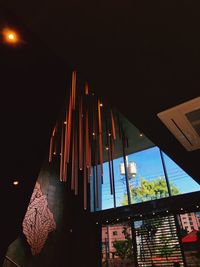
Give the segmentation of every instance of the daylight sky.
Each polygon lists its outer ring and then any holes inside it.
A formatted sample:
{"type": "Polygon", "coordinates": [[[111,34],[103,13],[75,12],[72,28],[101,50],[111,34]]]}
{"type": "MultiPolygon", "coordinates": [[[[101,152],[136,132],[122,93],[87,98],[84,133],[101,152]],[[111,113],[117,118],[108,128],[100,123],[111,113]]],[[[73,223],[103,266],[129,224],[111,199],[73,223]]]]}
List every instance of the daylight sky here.
{"type": "MultiPolygon", "coordinates": [[[[164,177],[164,173],[162,167],[160,155],[158,147],[153,147],[140,152],[138,152],[128,156],[128,160],[136,162],[137,168],[137,172],[136,177],[131,180],[131,184],[134,186],[138,186],[140,182],[140,177],[150,180],[152,180],[158,177],[164,177]]],[[[172,160],[165,154],[164,157],[169,179],[179,190],[182,194],[196,191],[200,191],[200,185],[194,180],[185,172],[172,160]]],[[[126,191],[126,186],[124,182],[124,178],[120,174],[120,162],[122,162],[122,158],[114,160],[115,180],[117,206],[121,206],[122,199],[126,191]]],[[[113,198],[110,193],[109,174],[108,167],[108,163],[104,163],[104,183],[102,187],[102,209],[107,209],[113,207],[113,198]]]]}

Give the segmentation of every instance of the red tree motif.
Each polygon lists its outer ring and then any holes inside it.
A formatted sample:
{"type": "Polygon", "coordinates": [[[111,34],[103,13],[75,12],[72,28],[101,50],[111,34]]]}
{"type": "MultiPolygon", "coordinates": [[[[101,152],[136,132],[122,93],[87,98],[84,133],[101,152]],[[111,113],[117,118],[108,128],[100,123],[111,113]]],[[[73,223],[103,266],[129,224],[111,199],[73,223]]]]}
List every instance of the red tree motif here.
{"type": "Polygon", "coordinates": [[[48,237],[48,234],[52,231],[56,229],[56,225],[53,216],[52,212],[50,211],[48,207],[48,203],[46,197],[42,192],[40,188],[40,185],[37,181],[29,204],[23,223],[23,232],[25,235],[27,239],[28,244],[32,247],[31,248],[32,255],[36,255],[40,253],[48,237]]]}

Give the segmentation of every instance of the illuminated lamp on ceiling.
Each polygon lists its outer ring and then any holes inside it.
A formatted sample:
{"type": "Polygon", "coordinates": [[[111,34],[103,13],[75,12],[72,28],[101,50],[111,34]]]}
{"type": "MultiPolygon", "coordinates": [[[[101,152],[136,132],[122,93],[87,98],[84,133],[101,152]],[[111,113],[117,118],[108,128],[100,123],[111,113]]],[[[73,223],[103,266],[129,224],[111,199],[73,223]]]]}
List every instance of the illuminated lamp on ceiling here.
{"type": "Polygon", "coordinates": [[[1,32],[3,43],[13,46],[16,46],[22,43],[22,40],[19,32],[14,29],[6,27],[4,28],[3,28],[1,32]]]}

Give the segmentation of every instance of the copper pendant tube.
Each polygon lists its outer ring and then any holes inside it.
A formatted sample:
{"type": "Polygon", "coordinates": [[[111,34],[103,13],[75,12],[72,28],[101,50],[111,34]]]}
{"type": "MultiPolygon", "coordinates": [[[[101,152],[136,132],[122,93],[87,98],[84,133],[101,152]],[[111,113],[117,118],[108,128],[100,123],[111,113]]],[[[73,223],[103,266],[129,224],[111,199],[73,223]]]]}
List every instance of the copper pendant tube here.
{"type": "Polygon", "coordinates": [[[82,97],[80,97],[79,104],[79,169],[82,170],[83,168],[83,108],[82,97]]]}
{"type": "Polygon", "coordinates": [[[72,109],[75,110],[76,100],[76,73],[74,70],[72,73],[72,109]]]}
{"type": "Polygon", "coordinates": [[[61,121],[62,125],[61,126],[61,140],[60,155],[60,181],[63,181],[63,168],[64,152],[64,125],[63,121],[61,121]]]}
{"type": "Polygon", "coordinates": [[[111,162],[110,151],[110,147],[108,147],[107,151],[108,161],[109,171],[110,185],[110,191],[113,196],[113,188],[112,175],[111,162]]]}
{"type": "Polygon", "coordinates": [[[66,138],[67,136],[66,143],[66,162],[69,163],[70,154],[70,150],[71,136],[71,128],[72,124],[71,126],[72,120],[72,96],[70,96],[69,103],[68,121],[66,122],[68,122],[67,125],[67,131],[66,138]]]}
{"type": "Polygon", "coordinates": [[[86,118],[85,121],[85,146],[86,158],[86,162],[85,160],[86,164],[87,172],[87,177],[88,183],[90,182],[90,178],[91,164],[91,146],[89,138],[89,122],[88,111],[86,111],[85,118],[86,118]]]}
{"type": "Polygon", "coordinates": [[[88,170],[88,183],[90,183],[91,169],[91,145],[90,140],[88,140],[89,144],[88,148],[89,152],[88,150],[89,155],[88,162],[89,160],[88,165],[89,163],[88,170]]]}
{"type": "Polygon", "coordinates": [[[99,206],[99,186],[98,171],[98,167],[97,154],[95,150],[95,177],[96,191],[96,207],[98,210],[99,206]]]}
{"type": "MultiPolygon", "coordinates": [[[[66,181],[67,179],[67,158],[68,144],[69,146],[68,141],[68,126],[69,120],[68,122],[69,113],[69,109],[70,111],[69,105],[66,104],[66,111],[64,125],[62,125],[63,127],[63,168],[62,177],[63,181],[66,181]]],[[[70,101],[71,96],[69,99],[69,103],[70,101]]]]}
{"type": "Polygon", "coordinates": [[[89,93],[89,89],[88,82],[86,82],[85,85],[85,95],[88,95],[89,93]]]}
{"type": "Polygon", "coordinates": [[[76,130],[75,137],[75,154],[74,161],[75,159],[75,164],[74,168],[75,166],[75,172],[74,170],[75,174],[74,172],[75,178],[75,195],[78,195],[78,137],[77,139],[78,135],[76,130]]]}
{"type": "Polygon", "coordinates": [[[71,161],[72,159],[71,168],[71,190],[74,190],[75,188],[75,121],[73,121],[73,125],[72,138],[72,157],[71,161]]]}
{"type": "Polygon", "coordinates": [[[53,144],[53,137],[52,135],[50,141],[49,154],[49,162],[52,162],[52,158],[53,144]]]}
{"type": "Polygon", "coordinates": [[[66,181],[67,179],[67,164],[69,156],[69,152],[68,151],[70,146],[69,141],[69,136],[71,128],[71,96],[70,94],[69,99],[69,103],[67,108],[66,106],[66,115],[65,126],[64,143],[64,149],[63,166],[63,181],[66,181]],[[67,110],[68,108],[68,112],[67,110]]]}
{"type": "Polygon", "coordinates": [[[110,111],[111,119],[112,133],[113,139],[116,140],[116,133],[115,126],[114,115],[112,109],[110,111]]]}
{"type": "Polygon", "coordinates": [[[57,144],[56,140],[57,128],[57,123],[54,128],[53,132],[52,136],[53,134],[53,155],[56,155],[57,151],[57,144]]]}
{"type": "Polygon", "coordinates": [[[56,136],[54,136],[54,140],[53,151],[53,155],[57,155],[57,141],[56,136]]]}
{"type": "Polygon", "coordinates": [[[96,111],[96,106],[94,101],[92,116],[92,136],[93,140],[96,140],[97,135],[96,124],[97,126],[97,121],[96,114],[97,116],[96,111]]]}
{"type": "Polygon", "coordinates": [[[86,159],[85,162],[87,169],[89,166],[89,128],[88,115],[88,111],[86,111],[85,116],[85,153],[86,151],[85,155],[86,159]]]}
{"type": "Polygon", "coordinates": [[[118,129],[119,137],[121,140],[122,136],[122,133],[121,124],[119,112],[117,112],[117,119],[118,129]]]}
{"type": "Polygon", "coordinates": [[[99,155],[100,169],[100,173],[102,182],[103,184],[103,152],[102,137],[102,125],[101,110],[101,104],[99,99],[98,101],[98,115],[99,131],[99,155]]]}
{"type": "Polygon", "coordinates": [[[110,139],[109,141],[110,145],[110,152],[111,162],[112,182],[113,194],[114,208],[116,208],[116,198],[115,187],[115,183],[114,170],[114,166],[113,159],[114,159],[113,157],[114,143],[112,139],[111,138],[110,136],[109,140],[110,139]]]}
{"type": "Polygon", "coordinates": [[[123,130],[122,135],[122,141],[123,157],[125,171],[125,175],[126,185],[127,190],[128,204],[129,206],[131,203],[131,199],[130,190],[129,179],[128,174],[127,163],[125,150],[126,144],[125,135],[123,130]]]}
{"type": "Polygon", "coordinates": [[[106,135],[106,145],[107,143],[106,147],[108,160],[109,173],[110,185],[110,191],[112,195],[113,193],[113,189],[112,174],[111,163],[111,159],[110,150],[111,152],[110,143],[110,133],[108,129],[108,126],[107,113],[105,113],[105,119],[106,135]]]}
{"type": "Polygon", "coordinates": [[[84,182],[83,180],[84,186],[83,187],[85,188],[83,189],[84,191],[84,208],[86,211],[87,207],[87,175],[86,160],[86,150],[84,154],[85,161],[84,159],[84,182]]]}
{"type": "Polygon", "coordinates": [[[56,125],[53,130],[52,135],[50,140],[49,155],[49,162],[52,162],[52,156],[54,152],[55,147],[54,149],[54,143],[56,131],[56,125]]]}

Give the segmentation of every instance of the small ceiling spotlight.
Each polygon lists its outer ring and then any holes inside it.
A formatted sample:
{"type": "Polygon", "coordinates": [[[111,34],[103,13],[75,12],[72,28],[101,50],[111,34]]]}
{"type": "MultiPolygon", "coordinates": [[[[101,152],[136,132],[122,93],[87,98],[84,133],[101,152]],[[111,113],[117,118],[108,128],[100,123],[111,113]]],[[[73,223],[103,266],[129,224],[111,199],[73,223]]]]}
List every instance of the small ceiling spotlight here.
{"type": "Polygon", "coordinates": [[[153,214],[154,215],[155,215],[154,211],[153,214]]]}
{"type": "Polygon", "coordinates": [[[96,226],[97,225],[100,223],[96,222],[96,226]]]}
{"type": "Polygon", "coordinates": [[[196,207],[197,208],[199,208],[198,204],[196,207]]]}
{"type": "Polygon", "coordinates": [[[19,33],[14,29],[9,28],[5,27],[5,29],[4,27],[1,33],[3,38],[3,42],[9,45],[13,45],[14,46],[19,45],[22,41],[19,33]]]}
{"type": "Polygon", "coordinates": [[[64,124],[67,124],[66,120],[65,122],[64,120],[64,124]]]}
{"type": "Polygon", "coordinates": [[[111,136],[111,133],[107,134],[110,136],[111,136]]]}
{"type": "Polygon", "coordinates": [[[170,211],[166,210],[167,213],[170,211]]]}
{"type": "Polygon", "coordinates": [[[19,185],[19,181],[15,180],[14,182],[13,180],[13,185],[15,186],[19,185]]]}
{"type": "Polygon", "coordinates": [[[117,218],[117,221],[119,221],[119,218],[117,218]]]}
{"type": "Polygon", "coordinates": [[[106,147],[106,150],[109,150],[109,147],[106,147]]]}
{"type": "Polygon", "coordinates": [[[143,133],[140,133],[139,136],[142,137],[143,137],[143,133]]]}
{"type": "Polygon", "coordinates": [[[100,103],[100,107],[103,107],[103,103],[100,103]]]}
{"type": "Polygon", "coordinates": [[[183,208],[180,209],[183,210],[183,208]]]}
{"type": "Polygon", "coordinates": [[[130,216],[127,218],[130,219],[130,216]]]}
{"type": "Polygon", "coordinates": [[[95,136],[95,132],[93,132],[92,135],[95,136]]]}
{"type": "Polygon", "coordinates": [[[142,217],[142,214],[140,214],[140,217],[142,217]]]}
{"type": "Polygon", "coordinates": [[[106,223],[108,223],[108,220],[106,220],[106,223]]]}

